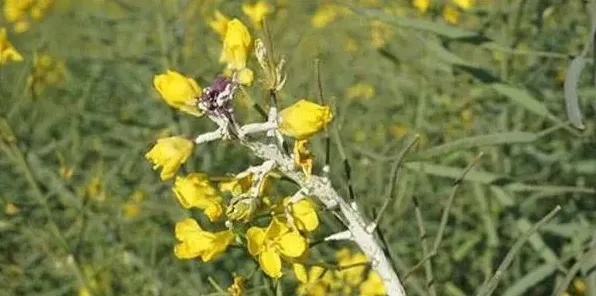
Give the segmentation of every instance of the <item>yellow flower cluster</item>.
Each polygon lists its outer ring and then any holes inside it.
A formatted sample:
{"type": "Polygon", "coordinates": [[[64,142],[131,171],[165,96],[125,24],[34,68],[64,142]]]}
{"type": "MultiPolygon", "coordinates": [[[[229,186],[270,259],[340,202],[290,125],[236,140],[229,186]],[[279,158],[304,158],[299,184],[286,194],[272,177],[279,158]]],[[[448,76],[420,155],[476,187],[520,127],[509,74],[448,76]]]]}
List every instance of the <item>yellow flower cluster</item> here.
{"type": "Polygon", "coordinates": [[[308,272],[304,268],[300,273],[302,274],[296,277],[302,282],[297,288],[296,294],[301,295],[314,296],[335,295],[339,294],[344,295],[353,295],[355,291],[360,296],[376,296],[385,295],[386,293],[382,280],[376,272],[372,271],[366,272],[367,257],[361,253],[352,254],[348,249],[342,249],[337,252],[336,256],[338,264],[336,270],[331,270],[318,266],[311,267],[308,272]]]}
{"type": "MultiPolygon", "coordinates": [[[[443,7],[442,14],[443,18],[447,23],[454,24],[458,24],[460,15],[460,10],[467,10],[471,8],[475,5],[475,0],[452,0],[447,4],[443,7]]],[[[431,0],[413,0],[412,5],[421,13],[426,13],[430,7],[431,3],[431,0]]]]}
{"type": "Polygon", "coordinates": [[[13,23],[15,32],[20,33],[27,31],[30,27],[30,20],[40,21],[51,7],[54,3],[54,0],[5,0],[4,2],[3,11],[4,17],[8,22],[13,23]]]}
{"type": "Polygon", "coordinates": [[[54,58],[46,53],[39,53],[34,58],[34,67],[32,73],[28,76],[27,81],[28,86],[31,88],[35,95],[40,95],[47,86],[58,86],[64,84],[66,77],[66,67],[63,60],[54,58]]]}
{"type": "MultiPolygon", "coordinates": [[[[198,259],[208,262],[225,251],[233,243],[245,245],[249,254],[257,259],[264,272],[272,278],[281,278],[284,265],[292,266],[297,276],[302,276],[301,270],[305,270],[303,263],[308,255],[309,234],[318,228],[319,220],[314,203],[307,197],[297,198],[269,196],[273,172],[258,173],[250,171],[237,176],[213,178],[204,173],[194,172],[184,175],[177,175],[178,170],[189,158],[196,143],[179,135],[159,139],[144,156],[154,164],[154,169],[161,169],[160,178],[164,180],[175,179],[172,190],[179,204],[186,209],[199,209],[216,229],[225,226],[225,230],[209,231],[192,218],[185,218],[175,224],[175,235],[178,242],[174,248],[175,256],[181,259],[198,259]],[[252,220],[256,217],[268,217],[268,227],[262,227],[252,220]]],[[[204,113],[197,108],[222,92],[221,83],[245,84],[253,79],[252,72],[247,66],[248,57],[252,54],[252,38],[246,26],[236,19],[230,20],[218,10],[209,25],[224,38],[220,61],[226,64],[232,81],[218,78],[211,87],[204,90],[191,78],[172,70],[156,75],[152,84],[166,104],[183,112],[198,116],[204,113]]],[[[300,100],[279,112],[279,132],[294,139],[294,158],[297,166],[308,178],[311,174],[313,162],[311,153],[308,148],[308,139],[325,128],[332,120],[333,116],[329,107],[316,104],[307,100],[300,100]]],[[[262,1],[252,5],[244,5],[244,11],[256,25],[272,9],[262,1]]],[[[239,295],[243,289],[243,282],[238,277],[228,291],[234,295],[239,295]]]]}
{"type": "Polygon", "coordinates": [[[12,61],[19,62],[23,60],[23,58],[19,52],[15,49],[8,39],[7,32],[6,28],[0,28],[0,65],[7,63],[8,61],[12,61]]]}

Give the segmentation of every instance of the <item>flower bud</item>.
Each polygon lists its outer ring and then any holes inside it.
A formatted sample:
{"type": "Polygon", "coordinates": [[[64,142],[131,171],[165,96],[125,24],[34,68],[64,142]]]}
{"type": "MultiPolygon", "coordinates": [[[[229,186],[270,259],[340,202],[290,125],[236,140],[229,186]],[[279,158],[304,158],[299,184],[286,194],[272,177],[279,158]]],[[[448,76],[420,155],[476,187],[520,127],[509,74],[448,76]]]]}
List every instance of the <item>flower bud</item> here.
{"type": "Polygon", "coordinates": [[[280,112],[280,130],[283,134],[294,138],[300,140],[308,138],[320,131],[328,124],[330,123],[333,117],[329,107],[320,105],[306,100],[300,100],[291,106],[286,108],[280,112]]]}

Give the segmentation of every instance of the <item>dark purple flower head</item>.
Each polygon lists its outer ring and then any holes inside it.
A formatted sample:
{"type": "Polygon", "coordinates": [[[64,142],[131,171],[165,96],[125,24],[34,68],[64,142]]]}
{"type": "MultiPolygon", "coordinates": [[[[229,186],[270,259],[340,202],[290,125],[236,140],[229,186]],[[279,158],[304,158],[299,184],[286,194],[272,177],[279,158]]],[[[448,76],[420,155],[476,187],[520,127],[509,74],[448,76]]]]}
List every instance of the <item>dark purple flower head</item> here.
{"type": "Polygon", "coordinates": [[[208,113],[221,113],[217,111],[222,111],[227,110],[231,108],[231,104],[234,94],[237,89],[237,84],[230,79],[226,77],[222,76],[218,76],[214,81],[211,86],[204,89],[199,99],[198,103],[198,107],[204,111],[208,113]]]}

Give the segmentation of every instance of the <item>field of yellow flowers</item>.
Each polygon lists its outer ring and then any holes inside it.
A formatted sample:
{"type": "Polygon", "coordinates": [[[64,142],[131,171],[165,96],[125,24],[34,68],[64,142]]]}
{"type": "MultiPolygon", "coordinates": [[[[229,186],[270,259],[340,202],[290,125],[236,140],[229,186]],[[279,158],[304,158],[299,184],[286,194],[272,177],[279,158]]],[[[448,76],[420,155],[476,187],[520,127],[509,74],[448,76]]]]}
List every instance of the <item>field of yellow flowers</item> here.
{"type": "Polygon", "coordinates": [[[596,1],[513,0],[0,0],[0,295],[417,295],[596,296],[596,46],[596,1]]]}

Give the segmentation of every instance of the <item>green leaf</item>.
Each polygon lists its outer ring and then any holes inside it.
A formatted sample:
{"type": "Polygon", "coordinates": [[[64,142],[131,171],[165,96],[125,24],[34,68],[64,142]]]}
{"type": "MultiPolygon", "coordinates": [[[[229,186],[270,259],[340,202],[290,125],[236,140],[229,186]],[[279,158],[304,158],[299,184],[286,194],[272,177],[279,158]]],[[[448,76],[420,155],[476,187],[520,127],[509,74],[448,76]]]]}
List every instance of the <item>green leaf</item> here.
{"type": "Polygon", "coordinates": [[[461,139],[427,149],[412,155],[412,159],[419,160],[423,160],[447,154],[454,151],[470,149],[470,148],[495,145],[522,143],[527,143],[532,142],[539,138],[536,134],[528,132],[519,132],[505,132],[479,136],[469,137],[461,139]]]}
{"type": "Polygon", "coordinates": [[[503,296],[514,296],[523,295],[529,288],[533,287],[549,276],[555,271],[557,267],[557,263],[547,263],[535,268],[529,273],[524,276],[517,281],[504,292],[503,296]]]}
{"type": "Polygon", "coordinates": [[[490,86],[494,89],[501,94],[511,99],[515,103],[527,110],[538,115],[546,117],[554,117],[549,112],[545,105],[540,102],[534,98],[525,90],[507,85],[502,83],[495,83],[490,86]]]}

